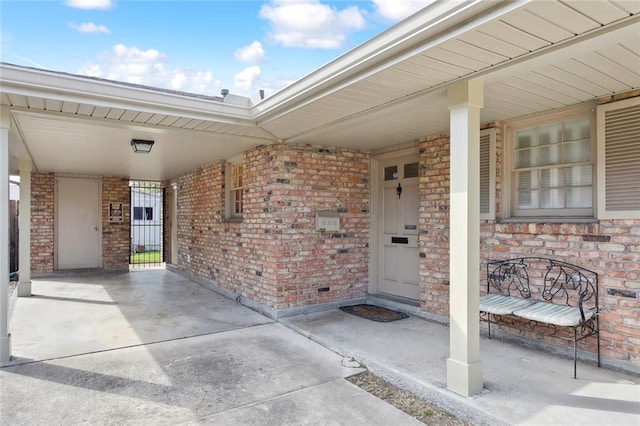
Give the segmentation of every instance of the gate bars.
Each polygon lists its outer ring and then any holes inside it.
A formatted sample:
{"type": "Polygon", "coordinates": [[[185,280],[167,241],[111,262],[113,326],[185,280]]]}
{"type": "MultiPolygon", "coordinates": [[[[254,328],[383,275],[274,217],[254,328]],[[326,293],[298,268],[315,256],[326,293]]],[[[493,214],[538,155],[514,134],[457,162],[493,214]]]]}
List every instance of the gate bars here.
{"type": "Polygon", "coordinates": [[[161,266],[165,260],[163,235],[164,229],[163,219],[164,215],[164,190],[159,182],[137,181],[130,181],[131,220],[130,233],[130,268],[137,268],[161,266]]]}

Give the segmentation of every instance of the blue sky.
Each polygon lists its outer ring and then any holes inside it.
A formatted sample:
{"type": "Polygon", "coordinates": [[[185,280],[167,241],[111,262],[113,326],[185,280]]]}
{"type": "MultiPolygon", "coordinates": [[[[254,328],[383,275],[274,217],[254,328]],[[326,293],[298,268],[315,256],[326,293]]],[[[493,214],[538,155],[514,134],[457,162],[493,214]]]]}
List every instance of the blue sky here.
{"type": "Polygon", "coordinates": [[[20,65],[97,77],[201,94],[218,95],[223,87],[238,95],[253,96],[262,88],[269,95],[385,30],[403,18],[432,2],[432,0],[349,0],[335,1],[313,0],[235,0],[166,1],[70,0],[51,1],[0,0],[0,58],[4,62],[20,65]]]}

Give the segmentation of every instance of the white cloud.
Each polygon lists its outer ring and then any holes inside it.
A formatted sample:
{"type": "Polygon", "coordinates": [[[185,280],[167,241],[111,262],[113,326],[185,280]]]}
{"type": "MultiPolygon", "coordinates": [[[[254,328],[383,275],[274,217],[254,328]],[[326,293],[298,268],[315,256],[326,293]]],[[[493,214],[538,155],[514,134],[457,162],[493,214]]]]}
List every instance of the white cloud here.
{"type": "Polygon", "coordinates": [[[204,71],[179,68],[173,69],[168,68],[166,59],[162,53],[154,49],[142,50],[134,46],[129,47],[122,44],[117,44],[108,52],[104,52],[100,57],[99,63],[87,63],[78,72],[79,74],[112,80],[198,94],[215,95],[219,94],[220,81],[216,79],[211,71],[204,71]]]}
{"type": "Polygon", "coordinates": [[[254,91],[254,86],[257,81],[261,75],[261,70],[259,66],[255,65],[247,68],[234,75],[234,84],[236,88],[243,89],[248,92],[254,91]]]}
{"type": "Polygon", "coordinates": [[[377,13],[383,17],[390,20],[397,21],[401,20],[434,2],[436,0],[404,0],[400,1],[396,0],[373,0],[377,13]]]}
{"type": "Polygon", "coordinates": [[[97,25],[92,22],[84,22],[80,24],[70,23],[69,27],[78,31],[78,32],[90,34],[105,34],[110,33],[109,28],[104,25],[97,25]]]}
{"type": "Polygon", "coordinates": [[[262,6],[259,13],[260,17],[269,21],[271,26],[270,36],[273,41],[286,47],[297,47],[327,49],[339,48],[347,42],[347,34],[351,31],[364,28],[366,22],[362,12],[359,8],[353,6],[338,10],[317,0],[271,0],[271,2],[262,6]]]}
{"type": "Polygon", "coordinates": [[[262,45],[259,41],[254,41],[249,45],[241,48],[235,51],[234,55],[235,59],[241,62],[256,64],[265,60],[265,52],[262,45]]]}
{"type": "Polygon", "coordinates": [[[112,8],[115,4],[110,0],[67,0],[66,2],[67,6],[80,9],[87,9],[85,10],[94,9],[100,9],[104,10],[112,8]]]}

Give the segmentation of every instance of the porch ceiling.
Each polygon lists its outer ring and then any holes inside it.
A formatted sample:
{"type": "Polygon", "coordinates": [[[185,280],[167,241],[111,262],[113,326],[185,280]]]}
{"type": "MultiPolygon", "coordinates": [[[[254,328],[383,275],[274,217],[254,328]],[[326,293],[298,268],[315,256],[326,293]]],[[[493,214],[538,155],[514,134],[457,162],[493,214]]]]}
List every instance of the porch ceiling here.
{"type": "Polygon", "coordinates": [[[3,65],[0,81],[0,103],[12,111],[10,146],[12,172],[16,172],[18,160],[32,158],[37,171],[126,176],[143,179],[169,179],[210,162],[229,157],[257,145],[280,139],[288,143],[303,142],[369,150],[411,141],[449,128],[446,87],[462,79],[479,78],[485,82],[485,106],[480,116],[483,122],[508,119],[584,102],[640,87],[640,1],[571,1],[556,2],[508,2],[472,1],[436,3],[280,92],[252,107],[222,102],[221,98],[196,96],[3,65]],[[156,140],[150,155],[134,155],[128,143],[133,138],[156,140]]]}
{"type": "Polygon", "coordinates": [[[475,78],[485,80],[485,105],[481,113],[482,122],[508,119],[572,105],[640,87],[640,2],[568,1],[562,2],[540,1],[521,5],[502,5],[479,12],[470,23],[463,20],[457,25],[446,30],[423,28],[424,37],[415,34],[416,42],[411,51],[402,51],[378,66],[373,73],[370,69],[358,75],[336,82],[309,102],[292,107],[286,114],[262,120],[260,125],[290,142],[312,142],[363,149],[374,149],[405,142],[449,129],[446,88],[457,81],[475,78]]]}

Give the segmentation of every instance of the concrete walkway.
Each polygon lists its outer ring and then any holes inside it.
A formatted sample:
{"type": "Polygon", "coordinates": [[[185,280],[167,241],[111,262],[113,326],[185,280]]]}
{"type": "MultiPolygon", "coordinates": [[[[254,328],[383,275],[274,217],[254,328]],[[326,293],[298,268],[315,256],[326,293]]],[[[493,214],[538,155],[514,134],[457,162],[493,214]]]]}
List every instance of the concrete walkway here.
{"type": "Polygon", "coordinates": [[[79,275],[33,282],[33,297],[15,300],[10,326],[13,342],[14,365],[0,369],[0,425],[147,424],[285,425],[294,424],[323,425],[379,425],[420,424],[414,419],[347,382],[344,378],[363,370],[343,367],[343,358],[284,326],[163,269],[125,274],[79,275]]]}
{"type": "Polygon", "coordinates": [[[15,365],[0,369],[0,425],[104,424],[406,425],[419,423],[343,379],[362,370],[343,367],[343,356],[355,358],[375,373],[441,405],[476,424],[597,425],[640,424],[640,378],[579,363],[577,380],[572,379],[572,361],[496,340],[481,340],[486,391],[473,398],[463,398],[446,390],[446,359],[448,355],[448,327],[416,317],[388,323],[377,323],[334,310],[287,318],[278,323],[164,269],[119,274],[73,275],[33,282],[34,297],[14,300],[10,325],[15,365]]]}
{"type": "Polygon", "coordinates": [[[481,353],[485,390],[473,398],[462,397],[446,389],[446,360],[449,355],[449,331],[447,326],[413,316],[409,318],[387,323],[377,323],[335,310],[282,319],[282,323],[337,353],[354,358],[376,374],[443,406],[462,417],[479,424],[562,425],[640,425],[640,377],[621,373],[578,362],[578,379],[572,379],[574,361],[498,340],[481,339],[481,353]]]}

